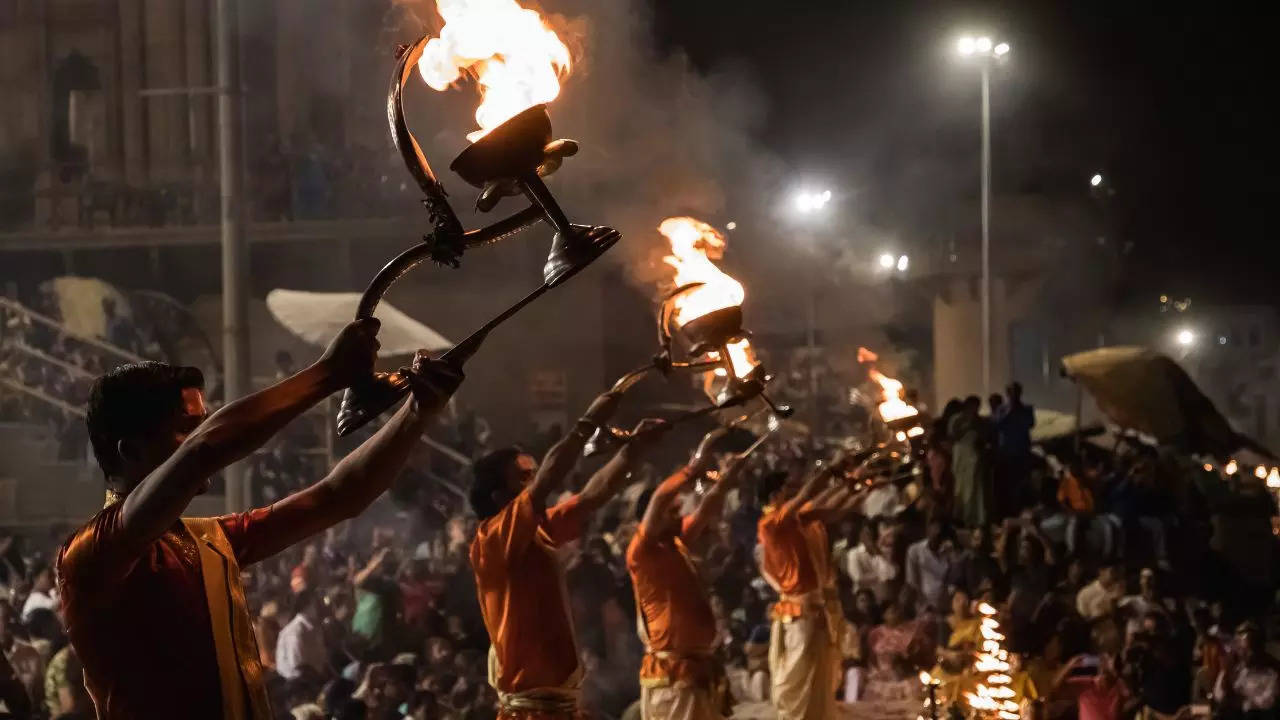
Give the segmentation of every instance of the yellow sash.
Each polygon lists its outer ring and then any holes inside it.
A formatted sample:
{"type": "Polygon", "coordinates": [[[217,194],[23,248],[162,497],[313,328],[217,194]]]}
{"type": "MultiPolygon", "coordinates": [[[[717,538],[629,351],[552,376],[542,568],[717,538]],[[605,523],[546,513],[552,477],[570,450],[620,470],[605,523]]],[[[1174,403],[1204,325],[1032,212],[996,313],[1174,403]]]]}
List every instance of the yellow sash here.
{"type": "Polygon", "coordinates": [[[240,570],[232,548],[218,521],[213,518],[184,518],[183,522],[199,549],[202,574],[219,672],[224,720],[269,720],[272,716],[263,678],[260,656],[240,580],[240,570]]]}

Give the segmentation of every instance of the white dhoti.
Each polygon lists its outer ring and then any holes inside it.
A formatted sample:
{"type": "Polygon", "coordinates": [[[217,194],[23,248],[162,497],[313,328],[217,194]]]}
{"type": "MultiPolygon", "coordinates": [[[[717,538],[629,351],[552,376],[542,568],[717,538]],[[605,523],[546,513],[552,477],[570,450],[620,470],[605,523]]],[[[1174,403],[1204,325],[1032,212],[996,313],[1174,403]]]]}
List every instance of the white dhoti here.
{"type": "Polygon", "coordinates": [[[640,705],[642,720],[723,720],[719,701],[709,689],[695,687],[683,684],[641,688],[640,705]]]}
{"type": "Polygon", "coordinates": [[[778,720],[828,720],[835,716],[835,694],[839,681],[840,662],[838,649],[830,636],[827,620],[822,612],[811,610],[797,617],[775,617],[770,637],[769,662],[771,677],[771,701],[777,712],[778,720]]]}

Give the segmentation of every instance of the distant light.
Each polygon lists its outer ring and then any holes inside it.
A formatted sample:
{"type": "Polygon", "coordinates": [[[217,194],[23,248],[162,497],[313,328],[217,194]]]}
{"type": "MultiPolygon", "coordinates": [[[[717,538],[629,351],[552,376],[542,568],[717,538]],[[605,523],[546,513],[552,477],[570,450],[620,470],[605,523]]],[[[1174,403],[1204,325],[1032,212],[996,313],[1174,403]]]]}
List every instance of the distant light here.
{"type": "Polygon", "coordinates": [[[879,264],[884,270],[892,269],[895,265],[896,261],[893,255],[885,253],[879,256],[879,264]]]}
{"type": "Polygon", "coordinates": [[[896,265],[898,272],[904,272],[908,269],[909,265],[909,258],[905,255],[901,255],[897,260],[896,265]]]}
{"type": "Polygon", "coordinates": [[[737,223],[734,221],[730,221],[725,225],[726,229],[731,231],[737,229],[737,223]]]}
{"type": "Polygon", "coordinates": [[[898,431],[895,437],[898,442],[905,442],[907,439],[907,434],[903,431],[898,431]]]}
{"type": "Polygon", "coordinates": [[[994,47],[993,51],[996,56],[1002,56],[1006,54],[1010,51],[1010,47],[1008,43],[1003,42],[998,44],[994,47]]]}
{"type": "Polygon", "coordinates": [[[808,213],[822,209],[832,199],[832,194],[830,190],[823,190],[825,191],[812,193],[806,192],[801,192],[796,195],[794,200],[797,210],[802,213],[808,213]]]}
{"type": "Polygon", "coordinates": [[[1218,344],[1221,345],[1226,345],[1228,341],[1227,337],[1225,336],[1219,336],[1218,340],[1218,344]]]}
{"type": "Polygon", "coordinates": [[[1192,345],[1195,341],[1195,335],[1190,329],[1184,329],[1177,332],[1176,337],[1176,341],[1179,345],[1186,346],[1192,345]]]}
{"type": "Polygon", "coordinates": [[[1268,474],[1268,469],[1262,465],[1258,465],[1255,469],[1255,477],[1259,479],[1265,479],[1268,474]]]}
{"type": "Polygon", "coordinates": [[[986,53],[992,51],[993,42],[990,38],[984,36],[975,40],[974,45],[975,49],[979,52],[986,53]]]}
{"type": "Polygon", "coordinates": [[[1103,181],[1103,176],[1100,174],[1094,174],[1090,180],[1090,186],[1097,187],[1101,185],[1103,181]]]}
{"type": "Polygon", "coordinates": [[[1236,474],[1238,470],[1238,466],[1235,460],[1231,459],[1224,468],[1224,472],[1228,475],[1232,475],[1236,474]]]}
{"type": "Polygon", "coordinates": [[[1275,489],[1280,488],[1280,468],[1272,467],[1266,479],[1266,483],[1267,487],[1275,489]]]}
{"type": "Polygon", "coordinates": [[[1203,465],[1203,468],[1205,472],[1212,472],[1214,467],[1210,464],[1207,463],[1203,465]]]}
{"type": "Polygon", "coordinates": [[[965,56],[972,55],[975,51],[975,40],[971,37],[963,37],[958,40],[957,49],[960,54],[965,56]]]}
{"type": "Polygon", "coordinates": [[[920,426],[914,426],[907,431],[907,437],[917,437],[925,434],[925,430],[920,426]]]}
{"type": "Polygon", "coordinates": [[[1169,299],[1168,295],[1163,294],[1159,296],[1159,301],[1163,304],[1168,303],[1169,299]]]}

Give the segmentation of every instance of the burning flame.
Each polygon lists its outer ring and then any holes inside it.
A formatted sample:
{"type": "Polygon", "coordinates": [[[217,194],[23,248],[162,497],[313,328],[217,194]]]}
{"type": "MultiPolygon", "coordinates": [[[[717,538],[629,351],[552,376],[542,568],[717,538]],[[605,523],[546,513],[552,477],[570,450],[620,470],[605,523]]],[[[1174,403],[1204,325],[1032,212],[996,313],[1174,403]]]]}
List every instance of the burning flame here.
{"type": "Polygon", "coordinates": [[[1256,478],[1261,479],[1265,479],[1268,474],[1267,468],[1262,465],[1258,465],[1255,469],[1254,473],[1256,478]]]}
{"type": "Polygon", "coordinates": [[[1020,707],[1014,700],[1016,694],[1012,687],[1011,667],[1008,661],[1008,652],[1002,648],[1000,642],[1005,636],[998,632],[999,622],[995,617],[997,610],[989,604],[984,602],[979,604],[978,609],[982,616],[981,631],[984,639],[974,665],[975,672],[986,675],[975,687],[975,692],[964,692],[967,703],[976,711],[990,713],[1004,720],[1018,720],[1020,707]]]}
{"type": "Polygon", "coordinates": [[[1232,475],[1236,474],[1238,470],[1238,466],[1235,460],[1231,459],[1225,467],[1224,472],[1228,475],[1232,475]]]}
{"type": "MultiPolygon", "coordinates": [[[[884,398],[882,402],[877,406],[884,422],[889,422],[918,415],[918,410],[903,400],[904,387],[902,383],[896,379],[884,375],[873,366],[868,369],[869,378],[881,386],[884,398]]],[[[864,347],[859,347],[857,356],[859,363],[875,363],[878,359],[878,355],[864,347]]]]}
{"type": "Polygon", "coordinates": [[[1273,467],[1267,475],[1266,478],[1266,483],[1267,487],[1275,489],[1280,487],[1280,468],[1273,467]]]}
{"type": "Polygon", "coordinates": [[[430,39],[424,47],[418,68],[423,80],[436,91],[445,91],[466,73],[474,74],[482,98],[474,117],[481,128],[468,134],[468,140],[474,142],[502,123],[529,107],[554,100],[559,95],[561,78],[569,72],[571,62],[568,48],[536,11],[523,7],[514,0],[437,0],[437,9],[445,22],[439,37],[430,39]]]}
{"type": "MultiPolygon", "coordinates": [[[[726,244],[725,238],[711,225],[690,217],[672,217],[664,220],[658,227],[659,232],[667,238],[671,247],[671,254],[662,259],[675,270],[674,284],[678,287],[697,282],[704,283],[698,287],[676,296],[672,301],[674,322],[678,327],[713,311],[741,305],[746,295],[742,284],[719,269],[712,261],[722,258],[726,244]]],[[[744,378],[758,363],[748,340],[744,338],[727,346],[734,374],[744,378]]],[[[707,353],[713,359],[718,359],[718,353],[707,353]]]]}

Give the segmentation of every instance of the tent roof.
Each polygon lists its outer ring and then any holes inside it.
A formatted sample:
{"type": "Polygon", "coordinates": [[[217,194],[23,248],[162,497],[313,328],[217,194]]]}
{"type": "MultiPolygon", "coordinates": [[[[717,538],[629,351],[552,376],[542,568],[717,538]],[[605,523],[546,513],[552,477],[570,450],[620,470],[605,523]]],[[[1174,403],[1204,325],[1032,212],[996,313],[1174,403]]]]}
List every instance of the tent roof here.
{"type": "MultiPolygon", "coordinates": [[[[324,347],[354,316],[361,297],[359,293],[328,293],[275,289],[267,295],[266,304],[273,317],[296,336],[313,345],[324,347]]],[[[452,347],[453,343],[436,331],[402,312],[386,301],[381,301],[373,315],[382,323],[377,337],[381,343],[380,358],[409,355],[421,349],[439,353],[452,347]]]]}

